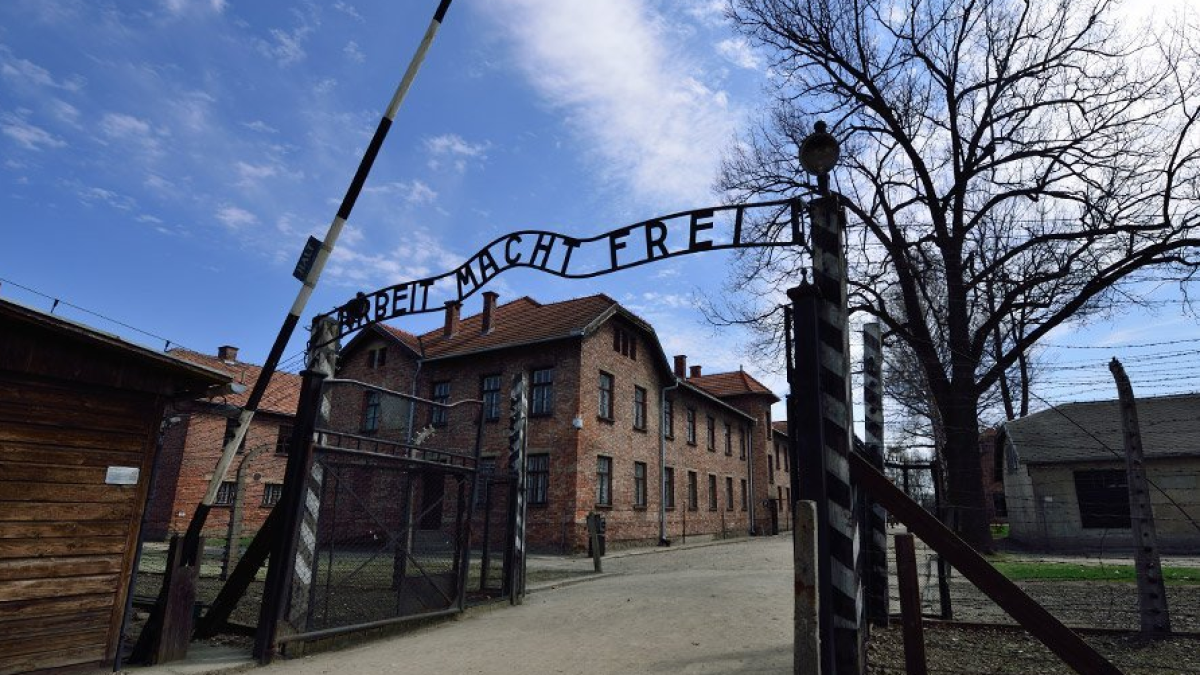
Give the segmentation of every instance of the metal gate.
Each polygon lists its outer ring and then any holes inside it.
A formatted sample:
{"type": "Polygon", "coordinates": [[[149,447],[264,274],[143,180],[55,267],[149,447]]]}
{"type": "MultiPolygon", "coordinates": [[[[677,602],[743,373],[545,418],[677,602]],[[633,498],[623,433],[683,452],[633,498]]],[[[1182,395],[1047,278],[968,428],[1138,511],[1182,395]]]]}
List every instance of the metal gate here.
{"type": "Polygon", "coordinates": [[[297,632],[285,640],[307,639],[463,610],[468,580],[472,511],[480,449],[480,401],[436,402],[362,383],[344,380],[327,380],[304,494],[288,621],[297,632]]]}

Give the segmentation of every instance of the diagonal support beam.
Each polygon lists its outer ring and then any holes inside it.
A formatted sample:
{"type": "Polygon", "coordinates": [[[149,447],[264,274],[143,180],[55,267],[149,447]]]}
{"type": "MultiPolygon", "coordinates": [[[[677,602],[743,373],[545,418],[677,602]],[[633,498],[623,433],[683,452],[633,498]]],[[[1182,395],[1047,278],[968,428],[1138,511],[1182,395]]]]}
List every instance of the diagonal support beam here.
{"type": "Polygon", "coordinates": [[[1083,675],[1123,675],[1121,671],[1010,580],[994,568],[983,556],[894,485],[887,477],[872,466],[868,459],[856,453],[850,455],[850,471],[853,479],[919,538],[932,548],[1022,626],[1073,669],[1083,675]]]}

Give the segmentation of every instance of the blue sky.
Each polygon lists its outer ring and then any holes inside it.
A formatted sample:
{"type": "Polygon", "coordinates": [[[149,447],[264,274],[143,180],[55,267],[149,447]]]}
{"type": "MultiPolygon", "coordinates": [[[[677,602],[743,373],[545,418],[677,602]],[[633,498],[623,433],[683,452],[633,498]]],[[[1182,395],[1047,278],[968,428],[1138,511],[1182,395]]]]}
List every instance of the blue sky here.
{"type": "MultiPolygon", "coordinates": [[[[298,289],[290,271],[307,236],[323,236],[385,105],[430,19],[436,1],[242,2],[231,0],[68,1],[10,0],[0,5],[0,277],[200,351],[213,352],[221,343],[238,345],[245,359],[261,362],[298,289]]],[[[653,216],[719,203],[711,189],[722,151],[764,106],[765,63],[732,33],[721,14],[724,0],[456,0],[387,141],[303,321],[363,291],[452,269],[497,235],[528,227],[589,236],[653,216]]],[[[728,330],[717,337],[695,309],[696,295],[722,293],[727,257],[707,253],[589,281],[565,281],[528,271],[508,271],[491,286],[505,301],[527,294],[546,302],[605,291],[655,324],[668,354],[685,353],[711,371],[745,367],[757,376],[764,368],[745,361],[742,335],[728,330]]],[[[1055,335],[1061,341],[1094,343],[1128,330],[1128,341],[1194,336],[1196,321],[1169,310],[1158,318],[1122,316],[1120,324],[1055,335]]],[[[62,305],[56,312],[160,349],[162,343],[62,305]]],[[[51,302],[9,283],[0,288],[0,296],[47,309],[51,302]]],[[[411,331],[431,328],[441,320],[435,317],[398,324],[411,331]]],[[[304,337],[298,334],[288,354],[299,352],[304,337]]],[[[762,376],[782,393],[782,378],[762,376]]],[[[465,311],[479,310],[476,296],[465,311]]]]}

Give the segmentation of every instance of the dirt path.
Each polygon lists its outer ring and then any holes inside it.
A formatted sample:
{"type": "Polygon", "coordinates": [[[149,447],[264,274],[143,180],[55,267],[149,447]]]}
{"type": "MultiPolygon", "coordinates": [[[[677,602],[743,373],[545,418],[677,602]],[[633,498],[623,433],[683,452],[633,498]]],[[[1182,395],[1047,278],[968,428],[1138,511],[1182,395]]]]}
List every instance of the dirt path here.
{"type": "Polygon", "coordinates": [[[791,546],[789,538],[775,536],[705,547],[606,558],[604,578],[529,594],[523,606],[471,613],[466,618],[342,651],[275,663],[264,671],[301,675],[394,673],[583,674],[626,673],[789,673],[791,668],[791,546]]]}

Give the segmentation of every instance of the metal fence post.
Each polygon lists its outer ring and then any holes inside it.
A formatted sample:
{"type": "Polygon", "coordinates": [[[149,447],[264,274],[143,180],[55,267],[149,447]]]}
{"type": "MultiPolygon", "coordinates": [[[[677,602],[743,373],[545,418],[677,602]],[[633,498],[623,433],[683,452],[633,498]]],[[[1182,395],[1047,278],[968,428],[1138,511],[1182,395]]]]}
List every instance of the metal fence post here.
{"type": "Polygon", "coordinates": [[[791,387],[789,398],[788,429],[792,492],[798,499],[815,503],[815,544],[817,552],[816,585],[818,598],[818,617],[820,670],[827,675],[835,674],[832,629],[832,586],[829,547],[829,504],[826,491],[827,469],[822,415],[821,354],[818,331],[820,301],[816,287],[806,282],[788,291],[792,304],[789,314],[794,354],[788,376],[791,387]]]}
{"type": "Polygon", "coordinates": [[[509,534],[505,558],[506,591],[511,604],[520,604],[524,595],[526,526],[525,495],[525,453],[528,400],[527,375],[522,371],[514,377],[510,393],[511,408],[509,434],[509,474],[512,480],[512,491],[509,503],[509,534]]]}
{"type": "Polygon", "coordinates": [[[1142,635],[1151,638],[1167,637],[1171,632],[1171,627],[1165,587],[1159,556],[1156,531],[1144,463],[1144,457],[1133,389],[1121,363],[1114,357],[1109,366],[1118,387],[1124,440],[1125,462],[1130,505],[1130,521],[1134,539],[1140,625],[1142,635]]]}
{"type": "Polygon", "coordinates": [[[794,674],[799,675],[822,675],[819,621],[819,613],[817,535],[817,508],[815,502],[804,500],[795,502],[794,537],[794,583],[795,595],[794,618],[794,674]]]}
{"type": "MultiPolygon", "coordinates": [[[[880,324],[873,322],[865,325],[863,329],[864,359],[864,409],[865,413],[864,438],[866,456],[878,470],[883,471],[884,423],[882,396],[882,344],[880,324]]],[[[867,516],[869,520],[869,555],[867,581],[867,618],[876,626],[887,627],[889,614],[886,517],[886,512],[882,505],[863,492],[867,516]]]]}
{"type": "Polygon", "coordinates": [[[861,675],[865,670],[866,642],[861,623],[863,602],[861,542],[860,525],[855,511],[856,491],[850,480],[849,458],[853,448],[851,383],[849,361],[849,338],[844,241],[844,214],[837,195],[827,195],[811,201],[810,214],[814,283],[820,295],[818,329],[820,354],[821,420],[824,431],[830,562],[831,568],[834,654],[837,675],[861,675]]]}
{"type": "Polygon", "coordinates": [[[295,559],[307,479],[310,469],[314,431],[321,404],[321,393],[325,379],[332,375],[337,348],[335,322],[327,319],[314,325],[313,347],[308,356],[307,368],[302,374],[300,397],[286,466],[284,486],[278,507],[282,515],[281,534],[274,541],[270,554],[253,653],[261,664],[271,662],[276,650],[276,634],[279,621],[285,614],[296,563],[295,559]]]}

